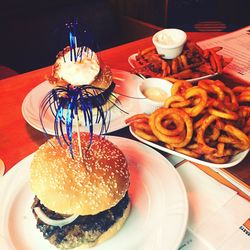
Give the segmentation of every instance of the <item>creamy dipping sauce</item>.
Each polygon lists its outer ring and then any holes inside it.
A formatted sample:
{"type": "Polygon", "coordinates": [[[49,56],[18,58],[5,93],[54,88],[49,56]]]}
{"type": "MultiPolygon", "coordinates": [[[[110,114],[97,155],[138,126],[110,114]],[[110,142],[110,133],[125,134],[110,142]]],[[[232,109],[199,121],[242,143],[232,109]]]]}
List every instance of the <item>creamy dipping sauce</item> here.
{"type": "Polygon", "coordinates": [[[159,34],[156,38],[156,41],[162,44],[167,45],[171,45],[171,46],[176,44],[179,41],[176,41],[171,35],[164,33],[159,34]]]}
{"type": "Polygon", "coordinates": [[[168,96],[166,92],[160,88],[156,87],[151,87],[149,88],[148,88],[143,91],[143,95],[149,99],[153,101],[162,102],[164,102],[167,98],[168,96]]]}

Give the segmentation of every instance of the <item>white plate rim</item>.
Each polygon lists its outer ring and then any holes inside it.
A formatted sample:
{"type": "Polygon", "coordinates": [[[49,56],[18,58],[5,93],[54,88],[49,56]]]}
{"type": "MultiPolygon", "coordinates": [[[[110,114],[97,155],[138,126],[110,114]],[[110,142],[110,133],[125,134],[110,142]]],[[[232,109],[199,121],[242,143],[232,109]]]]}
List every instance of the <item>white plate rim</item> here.
{"type": "MultiPolygon", "coordinates": [[[[186,81],[191,82],[196,82],[200,80],[211,78],[218,75],[218,73],[213,73],[215,74],[211,74],[195,78],[191,79],[187,79],[186,81]]],[[[128,62],[132,68],[135,68],[134,63],[133,65],[133,61],[137,60],[135,58],[137,55],[137,53],[135,53],[131,55],[128,58],[128,62]]],[[[141,74],[137,74],[144,79],[146,78],[141,74]]]]}
{"type": "Polygon", "coordinates": [[[222,164],[218,164],[210,162],[205,161],[191,157],[186,155],[167,148],[157,144],[153,142],[148,141],[136,135],[133,131],[131,127],[129,127],[129,130],[132,135],[138,140],[146,144],[147,145],[166,153],[177,156],[192,162],[206,166],[212,168],[227,168],[232,167],[240,163],[247,155],[249,151],[250,150],[246,150],[241,152],[237,155],[232,157],[230,161],[227,163],[222,164]],[[236,160],[233,160],[235,159],[236,157],[236,160]]]}
{"type": "MultiPolygon", "coordinates": [[[[173,249],[177,249],[184,237],[186,231],[188,220],[189,211],[188,204],[187,192],[186,191],[185,186],[178,172],[173,166],[163,155],[144,144],[133,140],[121,137],[113,136],[106,136],[106,138],[110,140],[117,145],[122,145],[125,143],[131,143],[140,147],[151,151],[152,154],[157,155],[157,158],[166,163],[166,166],[162,166],[172,172],[175,176],[182,193],[182,197],[181,197],[183,204],[178,210],[178,207],[175,215],[182,216],[182,222],[181,229],[178,233],[177,240],[173,244],[173,249]],[[180,211],[181,208],[184,211],[180,211]]],[[[4,177],[4,182],[0,183],[2,194],[0,192],[0,199],[8,199],[5,191],[4,193],[4,188],[8,188],[10,191],[6,193],[11,193],[11,190],[15,187],[10,187],[9,183],[13,184],[15,183],[13,179],[16,176],[24,169],[21,168],[26,167],[22,164],[26,163],[30,163],[33,157],[34,153],[26,157],[15,165],[15,166],[8,171],[4,177]]],[[[0,222],[0,243],[1,241],[1,236],[5,240],[6,229],[4,225],[3,219],[0,222]]],[[[1,211],[0,208],[0,217],[4,216],[4,205],[1,211]]],[[[23,175],[19,175],[19,178],[22,178],[23,175]]],[[[163,239],[161,243],[165,242],[163,239]]],[[[5,204],[7,203],[2,203],[5,204]]]]}
{"type": "MultiPolygon", "coordinates": [[[[30,90],[30,91],[25,97],[22,103],[22,107],[21,108],[23,117],[28,124],[39,131],[44,132],[39,119],[39,107],[36,106],[34,111],[31,107],[31,103],[30,98],[34,98],[34,97],[42,99],[42,97],[47,93],[40,93],[45,91],[44,88],[48,88],[48,91],[52,89],[52,88],[48,81],[46,80],[30,90]]],[[[136,89],[138,85],[142,80],[139,76],[135,75],[123,70],[115,69],[111,69],[113,74],[114,80],[122,81],[123,79],[119,76],[126,77],[123,84],[126,84],[126,88],[128,87],[127,92],[131,93],[131,97],[139,98],[136,89]]],[[[133,114],[140,113],[141,109],[140,105],[136,105],[137,99],[129,98],[124,104],[128,103],[131,108],[133,105],[133,109],[127,110],[124,107],[124,111],[128,111],[130,114],[123,113],[114,120],[110,122],[108,133],[114,132],[127,126],[124,121],[133,114]]],[[[53,127],[52,120],[50,123],[50,127],[45,126],[47,134],[51,135],[55,135],[53,127]]],[[[99,131],[98,125],[96,125],[96,131],[99,131]]],[[[82,131],[86,131],[84,127],[82,131]]],[[[95,124],[94,127],[95,130],[95,124]]],[[[125,98],[127,97],[122,97],[125,98]]]]}

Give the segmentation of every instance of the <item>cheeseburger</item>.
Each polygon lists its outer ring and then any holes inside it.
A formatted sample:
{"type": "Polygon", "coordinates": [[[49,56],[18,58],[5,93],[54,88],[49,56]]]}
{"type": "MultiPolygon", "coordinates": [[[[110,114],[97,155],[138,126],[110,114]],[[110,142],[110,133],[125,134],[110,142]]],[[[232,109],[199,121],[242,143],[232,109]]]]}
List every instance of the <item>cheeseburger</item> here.
{"type": "Polygon", "coordinates": [[[112,73],[110,67],[101,61],[95,52],[85,47],[80,47],[75,49],[76,56],[76,60],[72,58],[74,51],[68,46],[58,53],[56,60],[52,68],[52,72],[48,79],[53,88],[64,87],[68,86],[69,84],[74,87],[90,86],[89,87],[88,91],[94,95],[100,93],[103,95],[99,99],[97,103],[93,103],[93,107],[97,106],[101,103],[103,110],[106,111],[110,109],[113,106],[117,99],[116,95],[112,93],[115,87],[113,80],[112,73]]]}
{"type": "Polygon", "coordinates": [[[61,249],[69,249],[77,247],[92,247],[110,238],[121,228],[129,214],[130,208],[130,201],[128,195],[129,179],[129,175],[126,158],[120,149],[115,145],[105,138],[94,135],[90,145],[90,137],[89,133],[80,133],[80,139],[82,146],[82,157],[80,156],[77,135],[73,134],[72,146],[73,152],[73,158],[67,144],[62,139],[61,146],[56,138],[51,139],[40,147],[36,153],[30,167],[30,180],[31,188],[35,195],[32,211],[37,221],[36,225],[46,239],[52,244],[61,249]]]}

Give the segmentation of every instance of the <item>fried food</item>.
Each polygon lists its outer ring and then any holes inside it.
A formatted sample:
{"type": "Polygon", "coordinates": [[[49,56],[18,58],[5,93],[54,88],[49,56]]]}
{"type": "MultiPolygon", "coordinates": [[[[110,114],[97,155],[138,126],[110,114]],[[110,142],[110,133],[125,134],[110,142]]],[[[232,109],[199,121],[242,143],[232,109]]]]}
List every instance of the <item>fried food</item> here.
{"type": "Polygon", "coordinates": [[[210,154],[216,151],[216,149],[206,144],[205,139],[205,133],[207,129],[217,118],[217,116],[211,115],[204,120],[204,121],[200,127],[197,133],[197,143],[201,144],[203,147],[205,151],[205,154],[210,154]]]}
{"type": "Polygon", "coordinates": [[[225,112],[224,111],[220,111],[216,109],[212,108],[209,108],[208,111],[211,114],[225,119],[232,120],[237,120],[238,118],[238,117],[237,113],[234,112],[226,109],[225,110],[224,108],[225,112]]]}
{"type": "Polygon", "coordinates": [[[184,80],[178,80],[174,83],[176,84],[173,84],[171,90],[171,94],[172,96],[179,95],[183,95],[184,92],[185,94],[186,89],[190,88],[191,86],[192,88],[192,84],[184,80]]]}
{"type": "MultiPolygon", "coordinates": [[[[185,136],[184,130],[180,131],[177,135],[167,135],[161,132],[165,128],[161,127],[161,125],[162,120],[164,120],[168,119],[168,115],[176,113],[177,109],[171,109],[161,108],[159,109],[158,109],[151,114],[149,118],[149,124],[151,128],[154,135],[161,141],[168,144],[178,144],[180,143],[184,140],[185,136]],[[159,131],[160,126],[162,129],[162,130],[160,129],[159,131]]],[[[179,116],[180,120],[183,120],[183,118],[179,116]]]]}
{"type": "Polygon", "coordinates": [[[243,95],[245,91],[249,91],[248,87],[239,86],[232,90],[219,80],[202,80],[197,83],[197,86],[193,86],[188,82],[184,80],[177,80],[173,85],[171,90],[172,96],[165,100],[163,107],[159,108],[149,115],[143,114],[134,115],[125,121],[139,137],[162,144],[166,147],[170,149],[194,158],[198,158],[218,164],[222,164],[228,162],[232,156],[242,151],[250,148],[250,108],[249,103],[244,102],[242,106],[239,97],[243,95]]]}
{"type": "Polygon", "coordinates": [[[131,124],[133,130],[135,134],[144,139],[153,142],[157,142],[159,141],[157,137],[153,134],[151,127],[149,125],[149,115],[145,114],[137,114],[139,115],[135,115],[125,120],[126,125],[127,124],[131,124]]]}
{"type": "Polygon", "coordinates": [[[231,135],[232,135],[232,137],[237,139],[239,141],[233,145],[235,147],[242,150],[245,150],[249,148],[249,139],[247,135],[239,129],[234,126],[230,124],[226,124],[223,130],[231,135]]]}
{"type": "Polygon", "coordinates": [[[194,98],[193,101],[194,105],[191,107],[186,107],[185,106],[184,111],[192,117],[196,117],[198,115],[205,109],[207,102],[207,93],[204,89],[197,87],[188,88],[185,94],[185,99],[189,100],[190,98],[194,98]],[[198,100],[198,102],[195,101],[198,100]]]}
{"type": "MultiPolygon", "coordinates": [[[[180,119],[179,115],[172,112],[172,113],[168,115],[167,119],[160,117],[162,116],[157,116],[155,126],[156,124],[156,129],[163,134],[169,136],[175,136],[182,133],[184,129],[185,124],[183,119],[180,119]]],[[[160,113],[164,116],[166,114],[162,113],[160,113]]]]}
{"type": "Polygon", "coordinates": [[[218,51],[222,49],[222,47],[216,47],[204,50],[201,49],[197,44],[187,40],[181,55],[173,59],[165,59],[160,55],[157,52],[154,46],[138,51],[134,65],[133,73],[140,74],[146,77],[158,77],[165,78],[173,82],[177,79],[191,79],[196,78],[207,75],[217,73],[221,73],[223,69],[233,59],[225,58],[222,56],[217,54],[218,51]]]}
{"type": "Polygon", "coordinates": [[[245,103],[250,102],[250,87],[244,86],[238,86],[234,88],[232,89],[234,90],[232,90],[237,97],[239,103],[245,103]]]}
{"type": "Polygon", "coordinates": [[[189,149],[183,148],[176,148],[175,150],[178,152],[194,158],[199,158],[200,156],[200,154],[196,153],[196,152],[189,149]]]}
{"type": "Polygon", "coordinates": [[[191,101],[189,100],[184,100],[186,99],[182,96],[175,95],[177,96],[172,96],[166,99],[164,103],[164,107],[169,108],[170,106],[174,108],[180,108],[189,106],[191,103],[191,101]]]}

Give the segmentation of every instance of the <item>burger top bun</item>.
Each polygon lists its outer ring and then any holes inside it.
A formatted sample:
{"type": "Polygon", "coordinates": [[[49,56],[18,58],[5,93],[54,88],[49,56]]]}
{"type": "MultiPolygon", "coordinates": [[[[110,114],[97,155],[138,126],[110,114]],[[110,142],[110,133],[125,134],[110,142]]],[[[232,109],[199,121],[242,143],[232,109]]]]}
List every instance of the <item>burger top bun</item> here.
{"type": "Polygon", "coordinates": [[[124,155],[120,149],[112,143],[106,139],[97,135],[93,135],[93,140],[89,148],[90,141],[89,133],[80,133],[83,158],[80,157],[78,145],[77,134],[73,134],[73,153],[74,159],[72,159],[69,148],[62,139],[62,146],[60,146],[56,138],[50,139],[37,150],[31,163],[30,176],[31,188],[43,205],[56,212],[68,215],[74,214],[83,215],[97,214],[114,206],[123,198],[129,187],[129,173],[127,167],[127,162],[124,155]]]}

